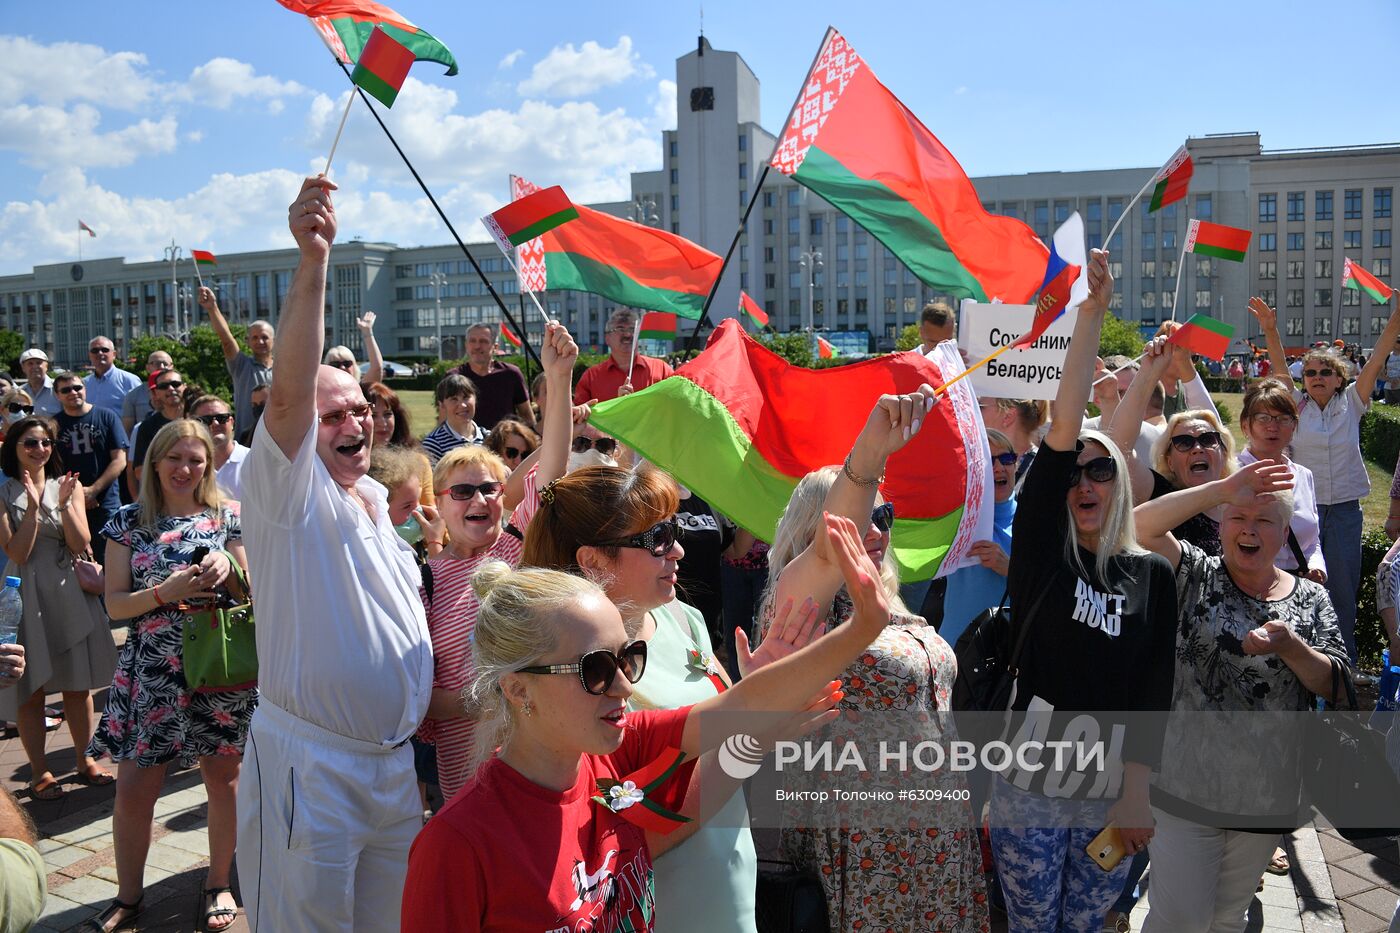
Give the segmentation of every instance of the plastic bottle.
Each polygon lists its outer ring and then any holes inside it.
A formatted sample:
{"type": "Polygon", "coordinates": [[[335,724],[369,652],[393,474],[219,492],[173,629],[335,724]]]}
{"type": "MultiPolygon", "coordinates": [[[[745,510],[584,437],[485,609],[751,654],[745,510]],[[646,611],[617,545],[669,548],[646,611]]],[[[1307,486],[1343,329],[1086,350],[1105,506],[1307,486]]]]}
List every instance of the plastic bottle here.
{"type": "Polygon", "coordinates": [[[4,589],[0,591],[0,644],[15,644],[23,612],[20,592],[21,578],[8,575],[5,579],[4,589]]]}

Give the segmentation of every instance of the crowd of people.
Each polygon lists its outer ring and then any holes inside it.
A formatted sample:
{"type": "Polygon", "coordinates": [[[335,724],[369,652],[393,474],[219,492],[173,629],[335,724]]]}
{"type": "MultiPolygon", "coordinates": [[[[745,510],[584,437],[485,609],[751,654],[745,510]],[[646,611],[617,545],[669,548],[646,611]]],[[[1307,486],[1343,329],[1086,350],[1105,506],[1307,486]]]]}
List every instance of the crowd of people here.
{"type": "MultiPolygon", "coordinates": [[[[1099,779],[1051,767],[949,778],[954,800],[933,821],[824,823],[799,806],[784,810],[779,856],[816,881],[832,930],[988,930],[996,908],[1012,930],[1128,930],[1140,877],[1152,871],[1147,931],[1239,930],[1262,872],[1275,869],[1298,799],[1253,793],[1232,778],[1243,754],[1283,775],[1297,770],[1299,751],[1263,728],[1222,742],[1194,733],[1181,713],[1300,712],[1334,699],[1333,671],[1353,669],[1364,471],[1357,427],[1400,330],[1397,312],[1361,372],[1328,347],[1300,359],[1301,389],[1275,375],[1251,383],[1240,414],[1241,450],[1168,324],[1136,362],[1095,357],[1113,286],[1105,252],[1094,251],[1055,401],[980,398],[993,493],[992,533],[941,586],[901,586],[889,543],[897,506],[879,493],[886,466],[939,401],[935,388],[878,397],[843,463],[815,470],[798,482],[771,542],[759,540],[588,421],[591,406],[671,376],[668,364],[633,352],[635,310],[619,309],[607,322],[608,358],[573,381],[578,346],[561,324],[546,327],[537,384],[494,357],[491,327],[467,330],[468,359],[436,386],[437,425],[418,427],[389,385],[365,315],[366,372],[345,346],[323,351],[325,282],[337,226],[333,182],[305,179],[288,217],[300,258],[278,327],[255,321],[244,351],[207,288],[198,296],[223,344],[233,400],[187,384],[166,353],[151,354],[145,380],[115,367],[112,340],[93,337],[90,376],[49,371],[42,349],[23,353],[24,380],[0,396],[0,547],[21,584],[24,614],[16,644],[0,647],[0,716],[17,722],[36,800],[64,794],[45,756],[45,697],[57,693],[78,754],[76,782],[117,784],[113,826],[118,893],[85,927],[103,933],[140,922],[155,803],[170,769],[198,766],[208,795],[209,849],[199,927],[223,931],[237,919],[233,869],[251,930],[759,930],[765,893],[746,795],[701,717],[782,714],[763,742],[818,734],[839,717],[948,713],[959,665],[954,649],[989,608],[1008,605],[1025,641],[1012,708],[1016,714],[1094,713],[1115,738],[1099,779]],[[256,609],[257,681],[191,688],[181,653],[194,615],[241,599],[256,609]],[[1112,824],[1127,857],[1106,868],[1094,860],[1090,841],[1112,824]]],[[[42,864],[22,808],[0,799],[0,856],[8,904],[43,904],[42,864]]],[[[1400,546],[1382,564],[1381,607],[1393,645],[1400,546]]],[[[931,305],[920,327],[925,351],[954,336],[953,310],[931,305]]],[[[1288,371],[1272,308],[1253,300],[1275,373],[1288,371]]],[[[955,724],[933,716],[936,739],[956,738],[955,724]]]]}

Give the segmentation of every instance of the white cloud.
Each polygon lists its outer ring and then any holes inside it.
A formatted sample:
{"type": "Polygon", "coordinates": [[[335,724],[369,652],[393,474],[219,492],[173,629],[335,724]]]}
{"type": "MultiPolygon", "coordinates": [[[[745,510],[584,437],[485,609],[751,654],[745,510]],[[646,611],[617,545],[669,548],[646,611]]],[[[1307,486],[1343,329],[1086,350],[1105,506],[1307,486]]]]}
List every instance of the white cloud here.
{"type": "Polygon", "coordinates": [[[158,82],[148,72],[146,55],[134,52],[111,52],[94,45],[65,41],[46,46],[26,37],[0,36],[0,106],[13,105],[27,99],[46,105],[59,106],[72,101],[80,101],[128,110],[140,109],[158,92],[158,82]]]}
{"type": "Polygon", "coordinates": [[[128,165],[143,156],[171,152],[176,148],[177,124],[175,118],[168,116],[156,121],[144,119],[119,130],[104,133],[99,130],[101,117],[96,107],[82,102],[67,110],[57,106],[20,104],[0,109],[0,150],[7,149],[18,152],[26,163],[41,168],[61,166],[94,167],[116,167],[128,165]]]}
{"type": "Polygon", "coordinates": [[[186,81],[171,90],[170,99],[181,101],[191,101],[219,109],[228,109],[239,98],[267,99],[279,105],[283,97],[304,95],[309,91],[295,81],[282,81],[267,75],[258,75],[250,64],[227,57],[217,57],[194,69],[186,81]]]}
{"type": "Polygon", "coordinates": [[[655,72],[633,51],[631,38],[623,35],[613,48],[606,48],[589,39],[576,49],[572,43],[557,46],[533,66],[530,76],[516,87],[520,94],[527,97],[574,98],[586,96],[606,87],[620,83],[634,76],[645,78],[652,77],[655,72]]]}
{"type": "Polygon", "coordinates": [[[954,95],[963,95],[967,93],[969,89],[966,85],[959,85],[954,91],[954,95]]]}
{"type": "Polygon", "coordinates": [[[675,82],[669,79],[663,79],[658,82],[656,91],[650,100],[653,106],[653,120],[657,131],[668,129],[675,129],[677,125],[677,86],[675,82]]]}
{"type": "Polygon", "coordinates": [[[204,137],[204,132],[201,130],[193,130],[185,133],[185,140],[192,143],[198,143],[202,141],[204,137]]]}
{"type": "Polygon", "coordinates": [[[502,70],[512,68],[516,63],[524,54],[524,49],[516,49],[502,58],[497,67],[502,70]]]}

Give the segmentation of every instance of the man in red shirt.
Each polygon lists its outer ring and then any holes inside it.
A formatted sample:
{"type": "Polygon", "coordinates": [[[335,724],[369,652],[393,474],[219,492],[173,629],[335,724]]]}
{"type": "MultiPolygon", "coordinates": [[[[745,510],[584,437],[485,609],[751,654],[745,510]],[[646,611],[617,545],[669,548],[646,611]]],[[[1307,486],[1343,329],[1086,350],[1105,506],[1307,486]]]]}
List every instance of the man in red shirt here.
{"type": "Polygon", "coordinates": [[[629,378],[627,367],[632,354],[638,311],[630,308],[617,308],[609,317],[605,331],[605,340],[610,352],[609,358],[587,369],[579,379],[574,391],[574,404],[585,404],[591,400],[604,401],[645,388],[672,374],[673,370],[665,361],[637,353],[629,378]]]}

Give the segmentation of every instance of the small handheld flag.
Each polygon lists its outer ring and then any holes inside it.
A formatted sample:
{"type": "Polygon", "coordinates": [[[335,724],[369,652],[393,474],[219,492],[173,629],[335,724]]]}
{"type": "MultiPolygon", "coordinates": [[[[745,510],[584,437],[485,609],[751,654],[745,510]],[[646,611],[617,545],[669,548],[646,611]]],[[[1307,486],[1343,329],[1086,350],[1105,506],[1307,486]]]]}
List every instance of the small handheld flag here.
{"type": "Polygon", "coordinates": [[[639,334],[641,338],[668,340],[674,340],[677,333],[677,317],[674,313],[660,312],[648,312],[642,316],[639,334]]]}
{"type": "Polygon", "coordinates": [[[482,217],[482,221],[503,253],[510,254],[513,249],[568,221],[579,217],[579,213],[561,187],[556,185],[515,200],[494,212],[482,217]]]}
{"type": "Polygon", "coordinates": [[[199,250],[192,250],[191,254],[197,266],[207,268],[217,266],[217,260],[214,254],[211,252],[199,250]]]}
{"type": "Polygon", "coordinates": [[[1341,283],[1342,287],[1366,291],[1377,304],[1386,304],[1390,299],[1394,290],[1369,272],[1359,263],[1355,262],[1345,256],[1341,283]]]}
{"type": "Polygon", "coordinates": [[[751,319],[761,328],[769,325],[769,317],[758,303],[745,292],[741,291],[740,300],[740,310],[751,319]]]}
{"type": "Polygon", "coordinates": [[[1197,312],[1169,337],[1168,343],[1186,347],[1193,353],[1218,361],[1222,360],[1227,351],[1230,340],[1235,330],[1233,326],[1197,312]]]}
{"type": "Polygon", "coordinates": [[[399,42],[376,25],[359,57],[351,76],[352,81],[387,107],[392,107],[415,59],[414,52],[399,42]]]}
{"type": "Polygon", "coordinates": [[[1087,264],[1083,224],[1079,214],[1075,212],[1055,231],[1050,244],[1050,253],[1044,278],[1036,304],[1036,309],[1030,330],[1010,346],[1020,348],[1031,346],[1071,303],[1077,303],[1087,296],[1087,283],[1076,290],[1083,268],[1087,264]]]}
{"type": "Polygon", "coordinates": [[[517,336],[506,326],[504,322],[499,323],[499,331],[502,337],[510,344],[516,348],[520,348],[522,344],[521,338],[517,336]]]}
{"type": "Polygon", "coordinates": [[[1155,186],[1149,206],[1149,213],[1155,212],[1162,207],[1181,200],[1186,197],[1193,171],[1193,164],[1184,144],[1158,173],[1155,179],[1155,186]]]}
{"type": "Polygon", "coordinates": [[[824,338],[819,335],[816,337],[818,356],[819,359],[831,359],[838,355],[833,345],[824,338]]]}
{"type": "Polygon", "coordinates": [[[1192,219],[1189,223],[1184,252],[1207,255],[1236,262],[1244,261],[1252,235],[1250,231],[1200,220],[1192,219]]]}

